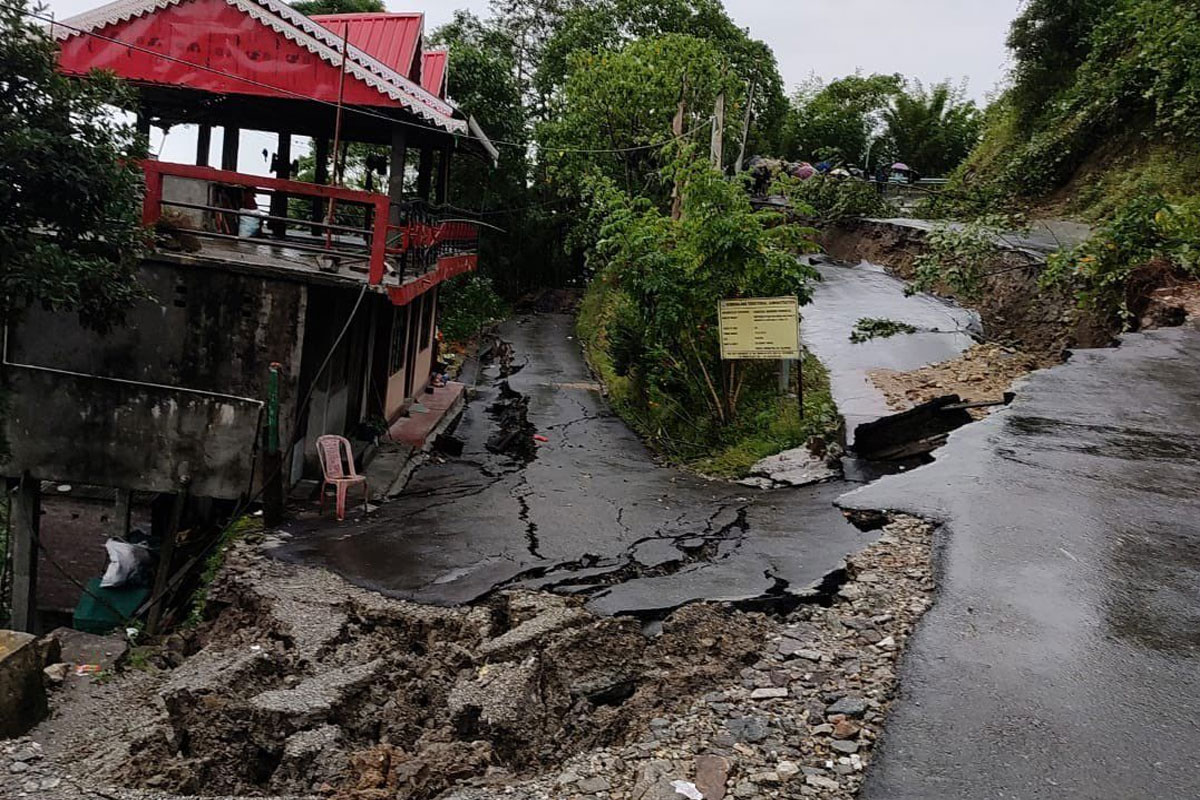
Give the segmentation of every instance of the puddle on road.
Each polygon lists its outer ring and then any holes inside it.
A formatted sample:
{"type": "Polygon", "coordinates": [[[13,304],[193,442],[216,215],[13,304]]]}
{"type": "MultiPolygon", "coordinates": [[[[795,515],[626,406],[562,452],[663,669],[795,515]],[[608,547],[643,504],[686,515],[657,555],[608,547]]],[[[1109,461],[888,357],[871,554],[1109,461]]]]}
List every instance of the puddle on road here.
{"type": "Polygon", "coordinates": [[[905,282],[888,274],[883,268],[867,263],[852,265],[817,257],[812,263],[823,279],[813,286],[813,302],[801,309],[801,335],[804,346],[816,356],[829,372],[833,398],[845,421],[851,445],[856,426],[893,414],[884,393],[872,383],[868,373],[875,370],[907,371],[954,359],[971,347],[982,328],[977,314],[929,294],[905,295],[905,282]],[[919,332],[855,343],[850,340],[858,320],[866,318],[888,319],[914,326],[919,332]]]}

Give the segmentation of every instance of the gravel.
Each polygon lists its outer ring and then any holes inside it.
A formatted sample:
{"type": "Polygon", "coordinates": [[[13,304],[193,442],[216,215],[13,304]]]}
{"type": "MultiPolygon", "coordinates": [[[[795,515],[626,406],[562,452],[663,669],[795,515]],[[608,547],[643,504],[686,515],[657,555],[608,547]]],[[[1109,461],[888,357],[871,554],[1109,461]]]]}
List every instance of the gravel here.
{"type": "MultiPolygon", "coordinates": [[[[883,530],[879,542],[847,560],[846,579],[828,607],[807,604],[786,615],[739,614],[766,632],[762,646],[744,664],[697,692],[665,697],[618,739],[520,774],[510,773],[500,762],[464,775],[455,786],[436,796],[444,800],[587,800],[681,800],[673,781],[696,785],[706,798],[850,798],[856,796],[880,737],[897,687],[897,663],[916,623],[932,602],[931,526],[917,519],[897,516],[883,530]]],[[[138,714],[113,710],[91,740],[80,735],[46,736],[53,718],[30,738],[0,743],[0,796],[61,800],[159,800],[167,795],[152,791],[105,788],[102,795],[85,789],[91,771],[74,760],[70,745],[108,736],[118,756],[130,746],[120,738],[118,725],[161,720],[162,699],[197,688],[200,676],[218,668],[195,655],[180,668],[157,680],[137,674],[117,679],[145,683],[152,702],[138,714]]],[[[282,702],[290,714],[295,701],[304,700],[306,725],[288,743],[287,756],[298,767],[337,740],[342,722],[326,712],[328,704],[367,683],[379,665],[358,672],[349,665],[341,674],[315,673],[291,684],[268,683],[264,694],[255,684],[277,664],[270,640],[248,626],[240,664],[224,664],[225,674],[237,673],[247,697],[261,697],[273,709],[282,702]]],[[[316,662],[335,646],[349,658],[356,645],[336,637],[346,626],[330,624],[345,613],[347,589],[335,583],[339,603],[330,603],[324,618],[311,607],[296,607],[295,651],[316,662]]],[[[510,710],[496,686],[517,680],[524,688],[527,662],[518,660],[466,673],[452,693],[454,703],[472,702],[484,716],[506,717],[510,710]]],[[[547,629],[571,631],[584,620],[567,613],[551,615],[504,641],[493,638],[496,655],[507,655],[547,629]]],[[[463,613],[411,608],[411,615],[428,615],[431,625],[464,624],[463,613]]],[[[309,584],[274,598],[276,611],[285,610],[292,596],[320,597],[309,584]]],[[[354,591],[355,603],[384,607],[389,601],[354,591]]],[[[337,794],[339,800],[367,800],[350,785],[337,794]]],[[[314,797],[328,797],[333,787],[313,785],[314,797]]],[[[471,754],[462,742],[448,760],[471,754]]],[[[692,665],[703,665],[706,657],[701,647],[692,665]]],[[[112,695],[106,687],[96,687],[101,696],[112,695]]],[[[92,714],[111,707],[93,705],[92,714]]]]}

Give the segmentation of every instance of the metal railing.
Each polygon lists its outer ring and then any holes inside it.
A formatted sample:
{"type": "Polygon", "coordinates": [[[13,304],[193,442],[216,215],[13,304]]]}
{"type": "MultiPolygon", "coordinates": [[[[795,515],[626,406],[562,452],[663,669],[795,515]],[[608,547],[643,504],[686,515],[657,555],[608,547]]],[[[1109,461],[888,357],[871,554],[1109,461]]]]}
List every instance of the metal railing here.
{"type": "Polygon", "coordinates": [[[479,228],[470,220],[441,218],[424,201],[416,200],[394,204],[387,195],[331,186],[246,174],[207,167],[148,160],[142,163],[146,184],[143,208],[143,223],[149,226],[158,223],[167,207],[203,213],[204,223],[186,228],[186,232],[199,237],[231,241],[257,241],[277,244],[302,252],[324,255],[348,265],[365,263],[369,285],[397,284],[437,269],[440,259],[477,253],[479,228]],[[169,177],[201,182],[220,191],[209,190],[207,204],[164,197],[164,182],[169,177]],[[265,222],[271,233],[262,239],[244,234],[243,219],[255,219],[254,230],[265,222]],[[258,209],[256,195],[270,195],[272,213],[258,209]],[[289,216],[289,200],[298,200],[305,216],[289,216]],[[391,210],[400,207],[399,224],[388,223],[391,210]]]}

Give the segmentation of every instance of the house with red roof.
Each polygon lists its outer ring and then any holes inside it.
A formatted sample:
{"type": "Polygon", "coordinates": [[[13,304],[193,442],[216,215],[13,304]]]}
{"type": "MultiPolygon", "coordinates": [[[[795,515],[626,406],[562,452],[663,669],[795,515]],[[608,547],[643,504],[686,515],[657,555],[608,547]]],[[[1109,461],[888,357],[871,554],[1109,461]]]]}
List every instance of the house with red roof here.
{"type": "MultiPolygon", "coordinates": [[[[478,227],[449,208],[450,165],[459,158],[494,162],[498,153],[478,124],[447,97],[448,51],[426,48],[421,13],[352,14],[306,17],[279,0],[118,0],[52,24],[62,73],[84,79],[94,70],[108,70],[137,88],[139,128],[195,132],[195,157],[186,163],[146,159],[143,221],[155,231],[155,249],[142,264],[140,278],[152,297],[130,310],[125,327],[103,336],[81,328],[74,317],[33,308],[7,331],[3,373],[9,388],[7,476],[22,478],[21,487],[102,487],[124,504],[113,525],[79,547],[102,549],[105,536],[128,529],[131,498],[148,497],[155,508],[152,538],[165,542],[215,508],[226,513],[260,497],[281,504],[284,494],[320,476],[315,440],[328,433],[350,438],[361,461],[392,441],[420,447],[433,416],[459,403],[462,386],[434,386],[439,288],[448,278],[477,269],[478,227]],[[239,170],[241,147],[249,130],[275,137],[269,176],[239,170]]],[[[37,593],[25,580],[22,599],[28,620],[37,618],[37,593]]],[[[38,538],[18,524],[15,535],[38,538]]],[[[163,569],[173,569],[169,548],[163,569]]]]}

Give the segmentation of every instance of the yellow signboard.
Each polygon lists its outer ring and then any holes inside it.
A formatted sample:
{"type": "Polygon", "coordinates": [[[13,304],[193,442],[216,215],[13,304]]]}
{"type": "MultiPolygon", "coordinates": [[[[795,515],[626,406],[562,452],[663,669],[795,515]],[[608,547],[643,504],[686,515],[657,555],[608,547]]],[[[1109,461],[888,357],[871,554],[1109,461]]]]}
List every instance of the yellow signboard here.
{"type": "Polygon", "coordinates": [[[800,359],[798,298],[794,297],[755,298],[721,301],[719,310],[721,355],[725,360],[758,359],[769,360],[800,359]]]}

